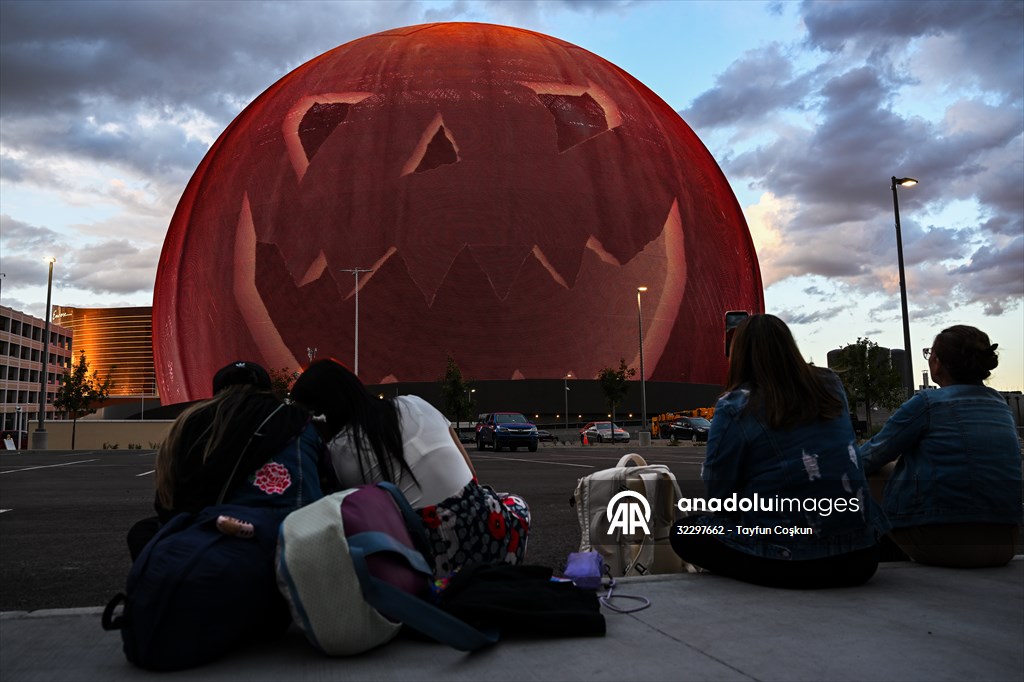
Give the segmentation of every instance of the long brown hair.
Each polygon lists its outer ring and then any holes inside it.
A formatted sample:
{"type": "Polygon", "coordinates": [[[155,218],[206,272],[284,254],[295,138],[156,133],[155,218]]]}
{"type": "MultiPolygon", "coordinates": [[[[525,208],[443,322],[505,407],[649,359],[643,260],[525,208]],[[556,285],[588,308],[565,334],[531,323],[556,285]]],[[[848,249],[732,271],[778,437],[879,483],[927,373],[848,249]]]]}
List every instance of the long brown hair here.
{"type": "Polygon", "coordinates": [[[751,394],[747,408],[761,411],[770,428],[785,429],[820,419],[832,419],[844,414],[841,398],[828,389],[825,379],[827,370],[819,370],[805,361],[787,325],[775,315],[764,314],[749,317],[736,329],[731,346],[727,391],[743,388],[750,390],[751,394]]]}
{"type": "MultiPolygon", "coordinates": [[[[280,403],[269,390],[250,384],[234,384],[222,389],[211,398],[189,407],[175,420],[157,451],[154,484],[158,501],[165,509],[177,511],[175,493],[184,471],[193,466],[201,466],[213,457],[228,455],[225,460],[229,469],[244,451],[247,442],[259,425],[267,421],[269,412],[268,403],[275,405],[280,403]],[[266,401],[257,400],[261,396],[266,396],[266,401]]],[[[287,438],[293,435],[289,432],[267,437],[266,441],[273,441],[275,437],[287,438]]],[[[207,482],[218,490],[225,481],[207,482]]]]}

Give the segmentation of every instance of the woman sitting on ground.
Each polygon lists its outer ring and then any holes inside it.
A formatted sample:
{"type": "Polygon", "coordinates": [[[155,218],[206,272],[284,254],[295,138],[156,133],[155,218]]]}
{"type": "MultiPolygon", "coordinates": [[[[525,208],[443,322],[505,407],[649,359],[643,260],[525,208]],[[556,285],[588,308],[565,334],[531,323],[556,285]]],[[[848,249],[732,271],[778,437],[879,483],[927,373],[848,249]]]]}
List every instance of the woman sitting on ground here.
{"type": "Polygon", "coordinates": [[[181,512],[193,514],[220,502],[279,508],[283,514],[323,497],[318,474],[325,450],[307,412],[296,406],[287,405],[272,392],[270,378],[265,369],[255,363],[239,361],[226,366],[217,372],[213,380],[213,397],[189,408],[177,418],[157,452],[154,483],[156,516],[139,521],[130,530],[127,539],[133,561],[162,526],[181,512]]]}
{"type": "Polygon", "coordinates": [[[727,392],[717,401],[702,471],[709,507],[719,500],[724,512],[679,519],[671,537],[673,548],[682,559],[714,573],[757,584],[790,588],[821,588],[859,585],[870,579],[878,567],[878,539],[886,529],[884,517],[871,499],[855,448],[855,439],[843,387],[835,373],[806,364],[786,324],[773,315],[754,315],[739,325],[732,340],[727,392]]]}
{"type": "Polygon", "coordinates": [[[222,368],[214,377],[212,398],[188,409],[178,417],[158,451],[156,461],[156,508],[162,523],[182,512],[194,513],[219,502],[277,507],[290,511],[323,497],[317,470],[324,451],[322,442],[307,413],[299,407],[287,404],[272,392],[269,376],[263,368],[252,362],[237,362],[222,368]]]}
{"type": "Polygon", "coordinates": [[[881,501],[893,527],[891,537],[910,558],[924,564],[968,568],[1006,565],[1014,556],[1022,519],[1021,450],[1011,410],[999,393],[983,384],[997,364],[996,347],[985,333],[971,326],[959,325],[943,330],[925,352],[932,380],[941,388],[921,392],[909,399],[890,417],[881,431],[860,449],[866,474],[888,479],[881,501]]]}
{"type": "Polygon", "coordinates": [[[498,492],[478,484],[469,457],[444,415],[420,397],[408,395],[383,400],[369,394],[359,379],[339,362],[330,359],[314,361],[296,381],[290,397],[315,415],[322,415],[321,432],[328,444],[331,466],[341,489],[382,481],[392,481],[402,490],[412,507],[420,513],[435,557],[435,575],[442,577],[466,564],[477,562],[523,563],[531,515],[525,502],[517,496],[498,492]]]}

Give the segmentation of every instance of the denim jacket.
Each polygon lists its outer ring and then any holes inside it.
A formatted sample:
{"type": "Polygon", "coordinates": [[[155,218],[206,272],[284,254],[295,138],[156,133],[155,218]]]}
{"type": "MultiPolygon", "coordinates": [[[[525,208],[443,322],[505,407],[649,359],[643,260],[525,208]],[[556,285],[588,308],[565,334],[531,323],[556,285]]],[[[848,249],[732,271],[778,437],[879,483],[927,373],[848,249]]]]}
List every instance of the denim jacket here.
{"type": "Polygon", "coordinates": [[[870,547],[888,530],[888,524],[871,495],[855,449],[855,437],[841,383],[835,374],[827,371],[826,382],[843,404],[843,414],[831,420],[819,420],[786,430],[769,429],[762,415],[746,410],[751,391],[741,388],[719,398],[712,422],[702,475],[708,498],[756,499],[757,506],[749,510],[732,513],[716,513],[712,520],[705,516],[703,521],[725,527],[721,540],[735,549],[764,558],[802,560],[823,558],[870,547]],[[789,534],[789,529],[798,529],[808,535],[789,534]]]}
{"type": "Polygon", "coordinates": [[[861,447],[860,454],[866,473],[873,473],[889,462],[896,460],[895,470],[885,490],[884,507],[894,527],[950,523],[1020,523],[1022,516],[1022,466],[1021,451],[1012,414],[1002,397],[993,389],[980,385],[952,385],[943,388],[921,392],[908,400],[893,414],[879,433],[861,447]]]}

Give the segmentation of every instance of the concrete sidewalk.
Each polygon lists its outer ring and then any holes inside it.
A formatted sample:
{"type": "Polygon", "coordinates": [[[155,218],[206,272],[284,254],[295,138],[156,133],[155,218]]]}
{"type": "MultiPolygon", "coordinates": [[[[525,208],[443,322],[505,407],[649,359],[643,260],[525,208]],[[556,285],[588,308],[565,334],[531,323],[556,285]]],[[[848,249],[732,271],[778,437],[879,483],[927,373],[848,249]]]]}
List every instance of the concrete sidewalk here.
{"type": "Polygon", "coordinates": [[[996,569],[950,570],[905,563],[884,563],[867,587],[807,592],[756,587],[709,574],[661,576],[621,580],[617,592],[640,595],[652,600],[648,609],[626,616],[604,609],[608,629],[605,637],[548,639],[507,638],[489,650],[467,655],[439,645],[402,638],[359,657],[331,659],[315,652],[297,632],[272,645],[236,652],[211,665],[176,673],[146,673],[125,662],[119,633],[100,629],[100,608],[0,613],[0,681],[13,682],[36,680],[273,680],[631,680],[1024,680],[1024,557],[1018,556],[1009,566],[996,569]]]}

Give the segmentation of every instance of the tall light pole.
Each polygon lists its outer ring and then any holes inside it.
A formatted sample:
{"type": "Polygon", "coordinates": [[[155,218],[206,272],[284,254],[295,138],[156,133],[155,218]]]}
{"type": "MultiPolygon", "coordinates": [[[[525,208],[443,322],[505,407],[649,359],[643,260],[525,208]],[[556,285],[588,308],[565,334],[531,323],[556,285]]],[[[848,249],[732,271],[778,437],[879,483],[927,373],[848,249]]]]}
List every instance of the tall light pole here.
{"type": "Polygon", "coordinates": [[[913,395],[913,367],[910,336],[907,297],[900,220],[897,187],[902,186],[910,187],[919,183],[915,178],[898,178],[891,176],[891,187],[893,198],[898,259],[904,341],[905,373],[904,383],[907,398],[913,395]]]}
{"type": "Polygon", "coordinates": [[[39,405],[38,426],[36,431],[33,435],[33,449],[48,450],[48,435],[45,429],[45,416],[48,358],[50,327],[50,316],[53,266],[56,260],[53,256],[44,258],[48,263],[48,277],[46,306],[44,316],[44,324],[43,347],[41,355],[41,367],[39,405]]]}
{"type": "Polygon", "coordinates": [[[568,431],[568,421],[569,417],[568,412],[568,394],[570,390],[567,384],[567,380],[572,377],[571,373],[567,373],[563,379],[564,383],[565,407],[565,427],[568,431]]]}
{"type": "Polygon", "coordinates": [[[374,269],[353,268],[349,269],[342,269],[339,271],[353,273],[355,280],[355,305],[354,344],[354,366],[353,373],[357,376],[359,375],[358,354],[359,320],[359,274],[372,272],[374,269]]]}
{"type": "Polygon", "coordinates": [[[640,373],[641,377],[641,400],[642,398],[640,440],[644,442],[646,434],[646,440],[648,445],[650,436],[647,430],[646,417],[646,403],[645,380],[644,365],[643,342],[642,311],[641,297],[642,293],[647,291],[647,286],[638,286],[637,291],[638,319],[639,343],[640,373]]]}

